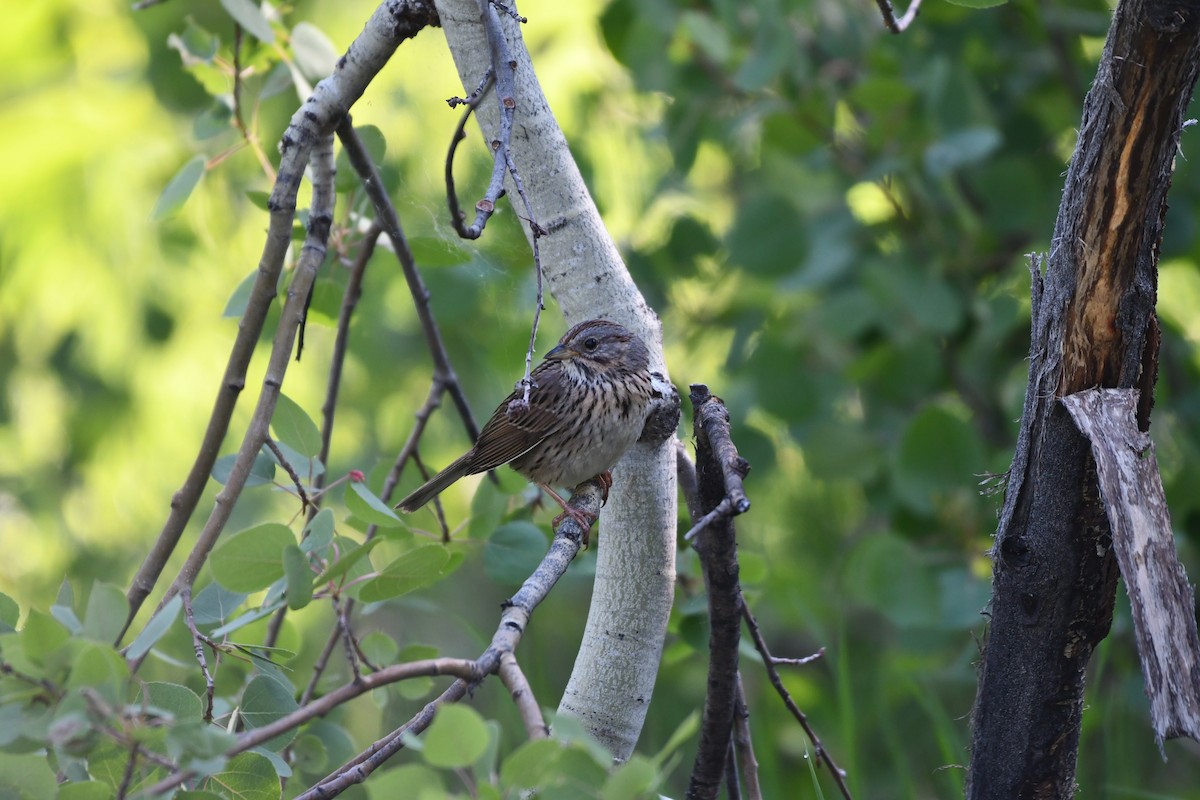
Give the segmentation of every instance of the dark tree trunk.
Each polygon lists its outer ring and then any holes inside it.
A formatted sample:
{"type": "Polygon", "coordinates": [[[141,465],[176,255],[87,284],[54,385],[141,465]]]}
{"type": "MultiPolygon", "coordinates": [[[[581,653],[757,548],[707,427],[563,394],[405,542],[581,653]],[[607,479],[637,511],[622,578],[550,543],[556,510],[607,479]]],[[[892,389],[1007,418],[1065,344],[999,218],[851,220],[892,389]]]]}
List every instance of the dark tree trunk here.
{"type": "Polygon", "coordinates": [[[968,798],[1073,798],[1086,663],[1110,626],[1118,571],[1088,445],[1059,400],[1089,387],[1140,388],[1139,428],[1148,430],[1159,339],[1154,313],[1158,251],[1174,159],[1200,61],[1200,3],[1124,0],[1117,9],[1094,84],[1085,102],[1078,144],[1069,171],[1043,279],[1041,263],[1033,263],[1033,316],[1029,379],[1022,422],[993,553],[994,579],[990,629],[980,671],[967,794],[968,798]]]}

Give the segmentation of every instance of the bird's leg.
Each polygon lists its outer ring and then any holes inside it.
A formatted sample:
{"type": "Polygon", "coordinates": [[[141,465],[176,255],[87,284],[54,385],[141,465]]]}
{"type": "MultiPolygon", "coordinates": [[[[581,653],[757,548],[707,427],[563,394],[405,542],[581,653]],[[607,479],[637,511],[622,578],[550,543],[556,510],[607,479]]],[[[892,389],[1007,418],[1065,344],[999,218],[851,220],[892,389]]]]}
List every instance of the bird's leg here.
{"type": "Polygon", "coordinates": [[[603,491],[602,502],[602,506],[606,505],[610,489],[613,484],[612,476],[610,471],[605,471],[596,476],[596,477],[603,491]]]}
{"type": "MultiPolygon", "coordinates": [[[[598,515],[572,507],[551,487],[545,484],[537,484],[547,493],[563,508],[563,513],[555,517],[551,527],[556,528],[565,518],[570,517],[580,525],[583,531],[582,538],[582,546],[586,549],[589,544],[589,536],[591,527],[598,519],[598,515]]],[[[607,486],[604,493],[607,495],[607,486]]]]}

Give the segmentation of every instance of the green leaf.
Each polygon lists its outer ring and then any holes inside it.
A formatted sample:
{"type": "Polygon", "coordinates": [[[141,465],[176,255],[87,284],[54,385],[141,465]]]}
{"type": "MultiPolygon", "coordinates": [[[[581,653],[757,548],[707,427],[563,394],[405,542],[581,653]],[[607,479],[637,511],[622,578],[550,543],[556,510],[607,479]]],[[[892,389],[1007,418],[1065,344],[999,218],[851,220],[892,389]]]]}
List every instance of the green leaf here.
{"type": "Polygon", "coordinates": [[[660,781],[660,776],[654,764],[643,756],[635,754],[632,758],[617,769],[605,784],[602,795],[605,800],[624,800],[624,798],[642,797],[652,792],[660,781]]]}
{"type": "Polygon", "coordinates": [[[894,456],[893,480],[896,495],[916,512],[932,514],[945,496],[955,491],[977,498],[977,476],[985,467],[982,443],[974,428],[959,416],[944,408],[929,405],[908,424],[894,456]]]}
{"type": "Polygon", "coordinates": [[[233,617],[237,610],[246,599],[247,594],[230,591],[216,582],[212,582],[203,588],[194,598],[192,604],[193,618],[197,626],[205,626],[222,624],[233,617]]]}
{"type": "Polygon", "coordinates": [[[115,796],[112,788],[100,782],[91,780],[64,784],[58,787],[57,800],[110,800],[115,796]]]}
{"type": "Polygon", "coordinates": [[[263,42],[269,44],[274,42],[275,36],[270,24],[258,7],[248,0],[221,0],[221,4],[230,16],[246,31],[263,42]]]}
{"type": "Polygon", "coordinates": [[[130,676],[128,664],[111,645],[87,642],[75,653],[67,685],[67,689],[76,689],[87,688],[95,690],[111,703],[120,703],[130,676]]]}
{"type": "Polygon", "coordinates": [[[507,584],[520,584],[537,568],[545,554],[548,546],[545,534],[532,522],[522,520],[505,524],[496,529],[488,540],[484,552],[484,564],[487,575],[498,583],[507,584]]]}
{"type": "Polygon", "coordinates": [[[202,701],[198,695],[186,686],[167,682],[148,682],[142,685],[141,701],[170,714],[176,721],[201,719],[203,711],[202,701]]]}
{"type": "Polygon", "coordinates": [[[244,313],[258,276],[257,269],[245,277],[238,285],[230,296],[222,313],[222,318],[240,318],[244,313]]]}
{"type": "MultiPolygon", "coordinates": [[[[292,689],[275,678],[260,674],[250,681],[243,693],[240,712],[247,728],[261,728],[287,715],[299,707],[295,700],[292,689]]],[[[297,730],[293,729],[277,736],[262,745],[268,750],[279,751],[288,745],[296,736],[297,730]]]]}
{"type": "Polygon", "coordinates": [[[939,605],[938,588],[918,550],[907,542],[892,534],[882,534],[864,538],[850,554],[845,567],[847,576],[854,576],[845,582],[853,598],[877,611],[899,627],[935,627],[939,620],[939,605]]]}
{"type": "Polygon", "coordinates": [[[166,634],[177,618],[182,606],[182,595],[176,595],[154,615],[126,650],[126,657],[133,661],[139,659],[146,653],[166,634]]]}
{"type": "Polygon", "coordinates": [[[981,9],[994,7],[1005,4],[1009,0],[946,0],[950,3],[961,6],[981,9]]]}
{"type": "Polygon", "coordinates": [[[288,607],[294,611],[305,607],[311,602],[313,594],[313,573],[306,555],[296,544],[288,544],[283,551],[283,558],[284,570],[287,581],[286,596],[288,607]]]}
{"type": "Polygon", "coordinates": [[[57,783],[54,773],[47,758],[43,755],[14,755],[0,752],[0,797],[10,800],[45,800],[55,795],[57,783]]]}
{"type": "Polygon", "coordinates": [[[279,800],[281,792],[280,780],[268,759],[261,755],[251,752],[245,752],[233,757],[223,771],[206,779],[201,785],[202,789],[213,791],[224,797],[236,798],[238,800],[279,800]]]}
{"type": "Polygon", "coordinates": [[[470,707],[456,704],[441,708],[423,739],[425,746],[423,756],[431,766],[446,768],[456,768],[469,766],[485,752],[488,742],[487,728],[480,714],[470,707]]]}
{"type": "Polygon", "coordinates": [[[84,637],[99,642],[112,643],[121,632],[129,613],[129,605],[124,593],[120,588],[115,585],[96,581],[89,596],[82,632],[84,637]]]}
{"type": "Polygon", "coordinates": [[[924,152],[924,165],[927,172],[933,177],[941,177],[962,167],[981,161],[994,152],[1003,141],[1000,132],[994,128],[986,126],[978,126],[956,132],[930,145],[924,152]]]}
{"type": "Polygon", "coordinates": [[[45,665],[47,657],[72,638],[70,632],[58,622],[49,616],[35,609],[30,609],[20,635],[23,649],[27,658],[40,665],[45,665]]]}
{"type": "Polygon", "coordinates": [[[245,195],[253,205],[263,211],[267,211],[269,207],[270,192],[258,190],[246,190],[245,195]]]}
{"type": "MultiPolygon", "coordinates": [[[[257,454],[245,484],[245,488],[273,484],[276,468],[276,462],[268,451],[264,449],[257,454]]],[[[226,484],[239,454],[233,453],[221,457],[215,462],[211,475],[221,486],[226,484]]]]}
{"type": "Polygon", "coordinates": [[[197,155],[183,165],[168,183],[159,197],[151,214],[151,221],[158,222],[173,216],[181,209],[204,175],[206,168],[206,160],[203,156],[197,155]]]}
{"type": "Polygon", "coordinates": [[[266,588],[285,574],[281,556],[286,546],[295,544],[295,536],[288,526],[277,523],[265,523],[234,534],[213,550],[210,561],[214,578],[228,589],[239,592],[255,592],[266,588]]]}
{"type": "MultiPolygon", "coordinates": [[[[301,407],[287,396],[280,393],[272,418],[271,427],[278,439],[302,455],[308,457],[316,457],[321,449],[321,436],[318,427],[301,407]]],[[[301,465],[292,463],[293,468],[301,472],[301,465]]]]}
{"type": "Polygon", "coordinates": [[[318,81],[333,73],[340,55],[327,35],[315,25],[307,22],[299,22],[292,31],[291,44],[296,62],[302,74],[310,81],[318,81]]]}
{"type": "Polygon", "coordinates": [[[380,538],[375,538],[361,544],[354,543],[352,540],[339,537],[337,541],[341,554],[339,558],[331,564],[317,577],[315,582],[319,584],[335,580],[346,574],[353,568],[379,544],[384,540],[380,538]]]}
{"type": "Polygon", "coordinates": [[[370,490],[364,482],[356,481],[351,481],[345,493],[345,503],[349,511],[357,517],[371,524],[387,528],[407,528],[407,526],[393,510],[370,490]]]}
{"type": "Polygon", "coordinates": [[[16,630],[16,626],[19,620],[20,612],[18,603],[6,594],[0,593],[0,633],[8,633],[16,630]]]}
{"type": "Polygon", "coordinates": [[[677,727],[668,740],[653,758],[654,764],[660,768],[673,753],[698,732],[700,724],[700,714],[699,710],[693,710],[677,727]]]}
{"type": "Polygon", "coordinates": [[[510,791],[539,787],[555,770],[558,761],[563,751],[563,744],[555,739],[541,739],[524,742],[503,761],[500,771],[500,781],[503,788],[510,791]]]}
{"type": "Polygon", "coordinates": [[[327,552],[334,536],[334,516],[332,510],[324,508],[313,517],[306,527],[305,535],[300,545],[302,551],[323,558],[327,557],[327,552]]]}
{"type": "Polygon", "coordinates": [[[359,591],[359,599],[364,602],[375,602],[397,597],[437,581],[450,560],[450,551],[439,545],[427,545],[412,550],[400,556],[390,564],[375,578],[363,584],[359,591]]]}

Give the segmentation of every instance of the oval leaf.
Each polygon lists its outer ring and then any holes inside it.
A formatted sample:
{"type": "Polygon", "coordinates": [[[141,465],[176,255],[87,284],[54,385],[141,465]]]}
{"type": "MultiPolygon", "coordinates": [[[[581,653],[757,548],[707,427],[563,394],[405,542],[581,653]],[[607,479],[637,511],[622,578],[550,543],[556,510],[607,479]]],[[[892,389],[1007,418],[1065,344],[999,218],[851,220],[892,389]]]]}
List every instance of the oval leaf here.
{"type": "Polygon", "coordinates": [[[214,578],[226,588],[236,592],[254,592],[266,588],[285,574],[281,555],[286,546],[295,544],[295,536],[287,526],[277,523],[265,523],[245,530],[233,535],[215,548],[210,559],[214,578]]]}
{"type": "MultiPolygon", "coordinates": [[[[287,715],[299,707],[294,698],[292,689],[276,678],[260,674],[250,681],[243,693],[240,714],[247,728],[261,728],[287,715]]],[[[263,745],[267,750],[279,751],[296,737],[296,730],[292,729],[270,740],[263,745]]]]}
{"type": "Polygon", "coordinates": [[[469,766],[485,752],[488,742],[487,727],[478,712],[468,706],[452,705],[441,708],[424,737],[424,757],[432,766],[446,768],[457,768],[469,766]]]}
{"type": "MultiPolygon", "coordinates": [[[[318,427],[301,407],[287,396],[280,393],[272,418],[271,427],[278,439],[303,456],[310,457],[317,456],[321,448],[321,437],[318,427]]],[[[294,470],[301,471],[302,465],[292,464],[294,470]]]]}
{"type": "Polygon", "coordinates": [[[363,584],[359,593],[359,600],[366,602],[373,602],[394,598],[434,582],[439,578],[450,559],[450,552],[439,545],[428,545],[411,550],[395,560],[382,571],[379,576],[363,584]]]}
{"type": "Polygon", "coordinates": [[[206,158],[198,155],[189,160],[171,179],[159,197],[151,214],[152,221],[158,222],[173,216],[182,207],[205,173],[206,167],[206,158]]]}
{"type": "Polygon", "coordinates": [[[177,618],[182,605],[182,595],[176,595],[154,615],[131,644],[126,652],[126,657],[131,660],[139,659],[152,648],[155,643],[164,636],[177,618]]]}
{"type": "Polygon", "coordinates": [[[345,502],[349,511],[360,519],[368,523],[387,528],[407,527],[400,517],[368,488],[364,482],[351,482],[345,494],[345,502]]]}
{"type": "Polygon", "coordinates": [[[269,23],[258,7],[248,0],[221,0],[221,4],[230,16],[246,31],[265,43],[272,43],[275,38],[274,33],[269,23]]]}
{"type": "Polygon", "coordinates": [[[285,594],[289,609],[297,610],[308,605],[313,595],[313,574],[307,557],[300,547],[294,544],[290,544],[283,549],[283,562],[285,574],[287,581],[285,594]]]}

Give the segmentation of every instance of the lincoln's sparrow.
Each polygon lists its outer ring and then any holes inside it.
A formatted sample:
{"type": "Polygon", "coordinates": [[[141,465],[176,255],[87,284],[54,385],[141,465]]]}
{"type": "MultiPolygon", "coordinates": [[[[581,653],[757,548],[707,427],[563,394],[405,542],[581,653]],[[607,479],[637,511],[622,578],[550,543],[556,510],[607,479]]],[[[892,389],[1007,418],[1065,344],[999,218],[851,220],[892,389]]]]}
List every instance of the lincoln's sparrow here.
{"type": "Polygon", "coordinates": [[[601,476],[608,486],[607,472],[640,436],[650,407],[652,387],[647,348],[638,337],[617,323],[591,319],[572,327],[532,372],[528,403],[524,402],[524,388],[519,386],[496,410],[471,449],[399,503],[400,510],[414,512],[462,476],[483,472],[507,463],[524,476],[543,487],[586,528],[594,521],[571,512],[551,486],[573,487],[590,478],[601,476]]]}

